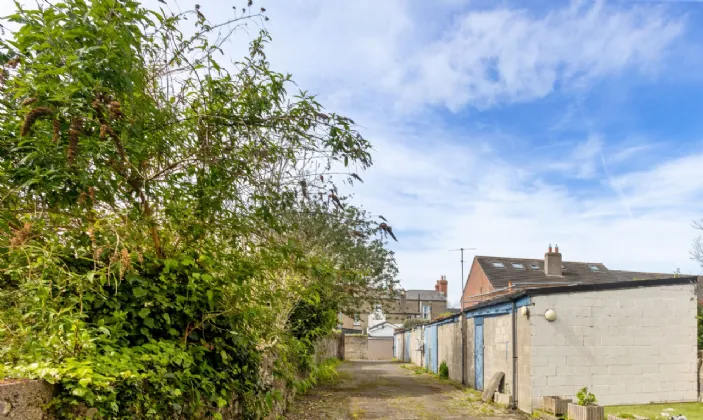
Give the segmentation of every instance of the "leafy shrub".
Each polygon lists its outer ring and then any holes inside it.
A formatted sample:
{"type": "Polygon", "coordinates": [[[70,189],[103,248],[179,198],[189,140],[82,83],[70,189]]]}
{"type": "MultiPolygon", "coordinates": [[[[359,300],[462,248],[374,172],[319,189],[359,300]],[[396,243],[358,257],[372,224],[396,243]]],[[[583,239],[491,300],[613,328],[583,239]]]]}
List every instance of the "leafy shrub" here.
{"type": "MultiPolygon", "coordinates": [[[[101,418],[189,419],[218,417],[237,403],[244,418],[263,418],[282,395],[273,383],[305,388],[332,374],[329,367],[315,365],[312,355],[315,341],[333,329],[336,313],[363,300],[367,293],[394,289],[396,269],[393,254],[384,247],[393,230],[339,195],[330,168],[370,166],[370,146],[348,118],[325,111],[312,95],[286,91],[295,86],[288,75],[271,71],[263,50],[270,36],[263,32],[250,43],[249,54],[227,68],[216,61],[224,41],[215,34],[263,16],[249,11],[219,25],[210,23],[199,8],[179,14],[147,10],[134,0],[41,0],[35,9],[20,9],[8,18],[16,32],[4,31],[0,43],[0,352],[0,377],[42,378],[59,386],[51,407],[63,417],[81,416],[78,406],[96,407],[101,418]]],[[[341,180],[349,183],[362,178],[352,173],[341,180]]]]}
{"type": "Polygon", "coordinates": [[[589,392],[587,387],[584,387],[577,393],[578,405],[585,406],[595,405],[597,403],[597,399],[593,393],[589,392]]]}
{"type": "Polygon", "coordinates": [[[444,361],[440,364],[439,369],[439,375],[441,379],[448,379],[449,377],[449,370],[447,365],[444,361]]]}

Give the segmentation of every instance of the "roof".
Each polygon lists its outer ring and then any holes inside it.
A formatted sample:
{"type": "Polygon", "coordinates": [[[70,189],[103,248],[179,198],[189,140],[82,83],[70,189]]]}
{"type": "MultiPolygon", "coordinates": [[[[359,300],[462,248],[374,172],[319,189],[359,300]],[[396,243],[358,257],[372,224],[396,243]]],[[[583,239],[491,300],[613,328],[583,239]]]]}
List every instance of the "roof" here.
{"type": "Polygon", "coordinates": [[[522,290],[499,296],[495,298],[483,301],[464,310],[465,313],[502,303],[511,302],[525,296],[533,296],[572,293],[614,290],[631,289],[643,287],[649,287],[679,285],[697,283],[697,276],[688,276],[686,277],[681,277],[662,279],[655,279],[624,281],[617,281],[606,283],[599,283],[550,287],[540,287],[522,290]]]}
{"type": "Polygon", "coordinates": [[[369,331],[377,329],[386,325],[388,325],[394,328],[395,329],[400,328],[400,325],[391,323],[387,321],[383,321],[385,322],[380,323],[368,328],[369,331]]]}
{"type": "Polygon", "coordinates": [[[616,276],[617,279],[621,281],[637,280],[654,279],[660,279],[671,278],[673,274],[669,273],[659,273],[641,272],[618,270],[610,270],[611,273],[616,276]]]}
{"type": "Polygon", "coordinates": [[[593,284],[620,281],[617,277],[601,263],[574,262],[562,261],[563,268],[561,276],[547,276],[544,271],[544,259],[531,259],[479,256],[475,256],[479,264],[495,289],[507,287],[511,281],[514,286],[531,286],[565,284],[593,284]],[[497,268],[493,266],[493,262],[502,262],[505,268],[497,268]],[[512,263],[522,264],[524,269],[513,268],[512,263]],[[540,267],[536,270],[529,267],[534,264],[540,267]],[[592,270],[590,266],[597,266],[597,271],[592,270]]]}
{"type": "Polygon", "coordinates": [[[438,291],[432,290],[422,290],[412,289],[410,290],[405,290],[406,299],[413,300],[418,300],[418,295],[420,300],[427,301],[446,301],[446,297],[438,291]]]}

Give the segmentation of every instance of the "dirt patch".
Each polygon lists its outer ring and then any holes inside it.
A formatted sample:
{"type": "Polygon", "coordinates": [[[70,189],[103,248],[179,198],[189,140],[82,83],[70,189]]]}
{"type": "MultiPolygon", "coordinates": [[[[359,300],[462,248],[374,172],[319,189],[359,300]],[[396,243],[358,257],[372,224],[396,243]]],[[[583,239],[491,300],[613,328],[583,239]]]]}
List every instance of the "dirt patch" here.
{"type": "Polygon", "coordinates": [[[437,376],[425,373],[417,373],[412,369],[403,369],[399,363],[389,362],[355,361],[342,363],[339,367],[340,377],[336,383],[324,385],[313,390],[309,394],[302,396],[293,404],[285,418],[295,420],[314,419],[478,419],[523,420],[525,417],[495,405],[482,402],[480,393],[446,380],[440,380],[437,376]]]}

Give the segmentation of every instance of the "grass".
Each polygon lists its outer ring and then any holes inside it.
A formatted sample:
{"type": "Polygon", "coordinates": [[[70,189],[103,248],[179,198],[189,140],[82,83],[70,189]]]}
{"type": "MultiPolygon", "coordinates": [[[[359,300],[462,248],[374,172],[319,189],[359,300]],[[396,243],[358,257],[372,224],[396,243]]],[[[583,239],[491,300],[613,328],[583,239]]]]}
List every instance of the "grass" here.
{"type": "Polygon", "coordinates": [[[657,404],[626,406],[613,406],[605,407],[605,414],[636,414],[642,416],[648,417],[653,420],[658,419],[666,419],[660,413],[667,413],[669,416],[682,414],[690,420],[695,419],[703,419],[703,403],[670,403],[668,404],[657,404]],[[667,409],[673,409],[673,411],[667,411],[667,409]]]}

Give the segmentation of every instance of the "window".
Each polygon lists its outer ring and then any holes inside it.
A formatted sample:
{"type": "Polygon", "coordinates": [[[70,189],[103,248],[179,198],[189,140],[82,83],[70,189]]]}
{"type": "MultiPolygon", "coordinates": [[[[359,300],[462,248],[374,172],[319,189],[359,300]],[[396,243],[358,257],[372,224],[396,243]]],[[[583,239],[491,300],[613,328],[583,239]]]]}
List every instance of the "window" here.
{"type": "Polygon", "coordinates": [[[592,272],[598,272],[600,271],[599,267],[593,264],[591,264],[590,263],[589,268],[592,272]]]}
{"type": "Polygon", "coordinates": [[[512,267],[515,269],[524,270],[525,268],[523,264],[521,263],[512,263],[512,267]]]}
{"type": "Polygon", "coordinates": [[[530,263],[530,268],[533,270],[539,270],[540,268],[538,264],[533,264],[535,263],[531,264],[530,263]]]}
{"type": "Polygon", "coordinates": [[[493,262],[492,265],[496,268],[505,268],[504,264],[501,262],[493,262]]]}
{"type": "Polygon", "coordinates": [[[422,308],[422,317],[427,320],[431,319],[431,306],[429,305],[423,305],[422,308]]]}
{"type": "Polygon", "coordinates": [[[361,325],[360,315],[359,314],[355,314],[354,317],[354,323],[353,321],[354,326],[358,326],[361,325]]]}

